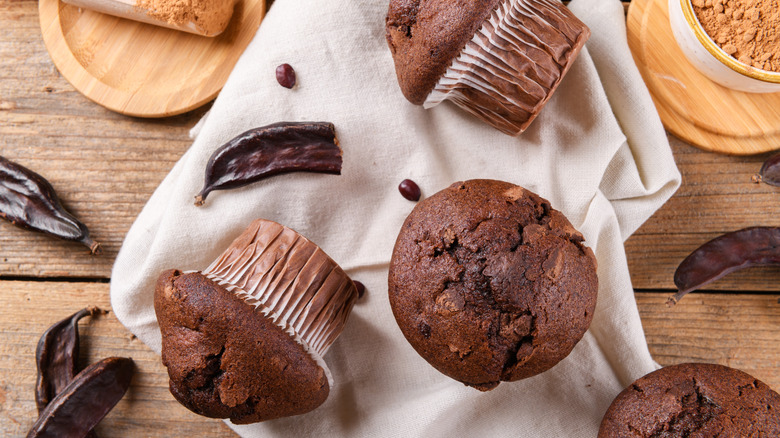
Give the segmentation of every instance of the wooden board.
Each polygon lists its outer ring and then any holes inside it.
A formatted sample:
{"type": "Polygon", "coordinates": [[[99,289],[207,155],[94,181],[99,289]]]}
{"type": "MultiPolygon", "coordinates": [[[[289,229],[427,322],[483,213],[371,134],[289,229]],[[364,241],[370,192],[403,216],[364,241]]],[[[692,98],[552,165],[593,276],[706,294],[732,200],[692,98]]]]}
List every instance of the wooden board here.
{"type": "MultiPolygon", "coordinates": [[[[94,104],[74,89],[54,67],[41,39],[38,17],[38,3],[34,0],[0,1],[0,56],[4,61],[0,70],[0,153],[37,171],[49,178],[68,208],[83,220],[103,246],[104,255],[91,258],[82,246],[18,229],[0,220],[0,278],[72,278],[107,279],[125,234],[151,194],[191,143],[188,132],[208,107],[167,119],[143,119],[126,117],[94,104]]],[[[672,275],[676,267],[691,250],[720,233],[751,225],[780,226],[780,188],[750,183],[750,178],[769,155],[733,156],[706,153],[670,136],[675,158],[684,178],[678,193],[625,243],[633,285],[637,289],[673,288],[672,275]]],[[[780,291],[780,268],[755,268],[730,275],[707,287],[720,290],[780,291]]]]}
{"type": "Polygon", "coordinates": [[[780,148],[780,93],[761,94],[747,93],[731,90],[714,83],[695,69],[686,58],[674,39],[669,22],[667,0],[635,0],[630,3],[627,21],[628,41],[636,62],[652,96],[665,127],[679,137],[705,150],[731,154],[753,154],[780,148]]]}
{"type": "Polygon", "coordinates": [[[141,117],[159,117],[175,115],[194,109],[215,98],[227,79],[239,57],[254,35],[265,13],[265,0],[241,0],[237,2],[230,23],[224,32],[216,37],[210,38],[110,16],[64,3],[58,0],[39,0],[40,22],[43,37],[54,64],[73,86],[91,100],[119,113],[141,117]]]}
{"type": "MultiPolygon", "coordinates": [[[[69,208],[85,220],[106,251],[101,257],[89,257],[81,246],[30,233],[0,221],[0,436],[23,436],[36,417],[32,392],[35,377],[34,348],[41,332],[54,321],[90,303],[109,309],[108,292],[111,266],[128,228],[151,194],[191,142],[187,133],[207,108],[162,120],[147,120],[122,116],[88,101],[59,74],[41,41],[37,0],[0,1],[0,120],[0,153],[31,167],[49,177],[69,208]]],[[[671,310],[666,307],[674,268],[690,250],[717,234],[748,225],[780,225],[780,189],[748,182],[767,156],[730,156],[706,153],[670,137],[675,158],[684,178],[679,192],[625,243],[641,317],[652,356],[663,365],[692,361],[714,362],[742,368],[780,391],[779,334],[780,268],[758,268],[734,273],[707,287],[730,292],[690,294],[671,310]],[[736,293],[742,291],[766,291],[762,294],[736,293]]],[[[236,436],[220,421],[194,415],[175,402],[166,388],[166,373],[157,355],[128,333],[111,313],[92,321],[82,320],[82,355],[84,364],[112,354],[134,357],[140,372],[126,397],[97,428],[99,437],[201,437],[236,436]]]]}
{"type": "MultiPolygon", "coordinates": [[[[673,274],[677,267],[688,254],[707,241],[726,232],[752,226],[780,226],[780,188],[764,184],[753,183],[751,178],[760,168],[763,161],[774,153],[740,156],[706,153],[681,141],[673,136],[669,136],[676,163],[682,175],[682,184],[673,197],[666,203],[625,242],[625,246],[632,283],[636,289],[674,289],[673,274]]],[[[757,267],[732,273],[706,286],[708,290],[780,292],[780,267],[757,267]]]]}
{"type": "MultiPolygon", "coordinates": [[[[639,293],[637,298],[650,350],[656,360],[665,365],[694,361],[719,363],[739,368],[762,380],[776,390],[780,389],[780,308],[775,295],[691,294],[670,310],[665,304],[666,293],[639,293]]],[[[37,416],[33,396],[36,374],[34,352],[40,334],[53,323],[88,305],[109,309],[108,284],[37,281],[25,282],[5,281],[0,299],[0,421],[0,436],[23,436],[37,416]]],[[[80,323],[82,367],[110,355],[133,357],[138,369],[130,389],[124,398],[97,427],[98,436],[113,437],[202,437],[235,436],[221,421],[198,416],[185,409],[174,400],[167,389],[167,374],[157,355],[123,328],[112,313],[91,319],[86,317],[80,323]]]]}
{"type": "Polygon", "coordinates": [[[667,294],[654,292],[636,293],[637,303],[651,354],[656,361],[664,366],[688,362],[716,363],[740,369],[765,382],[776,391],[780,391],[780,305],[777,294],[765,295],[724,293],[720,294],[692,292],[671,309],[665,305],[667,294]]]}
{"type": "MultiPolygon", "coordinates": [[[[108,284],[88,283],[24,282],[2,281],[0,328],[0,437],[23,437],[37,417],[34,395],[37,372],[35,362],[35,348],[42,332],[52,324],[89,305],[94,305],[109,311],[108,284]]],[[[99,437],[217,437],[236,436],[222,421],[198,416],[180,405],[169,393],[167,372],[159,357],[124,328],[111,312],[94,318],[86,317],[80,323],[80,363],[82,367],[108,356],[132,357],[136,366],[136,371],[130,388],[121,401],[95,429],[99,437]]]]}

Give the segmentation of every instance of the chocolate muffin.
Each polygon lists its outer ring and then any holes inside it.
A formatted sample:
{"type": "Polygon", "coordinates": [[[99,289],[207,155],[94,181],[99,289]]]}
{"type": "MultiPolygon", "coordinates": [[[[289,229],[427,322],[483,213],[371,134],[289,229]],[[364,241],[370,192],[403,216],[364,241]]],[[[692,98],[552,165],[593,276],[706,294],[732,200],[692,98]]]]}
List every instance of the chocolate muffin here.
{"type": "Polygon", "coordinates": [[[650,373],[637,380],[617,396],[605,414],[598,433],[598,438],[627,437],[647,438],[684,437],[780,437],[780,395],[769,388],[766,384],[739,370],[716,364],[688,363],[666,367],[650,373]]]}
{"type": "Polygon", "coordinates": [[[355,285],[338,265],[314,244],[291,229],[270,221],[257,220],[208,268],[200,272],[165,271],[159,278],[155,290],[154,305],[162,337],[162,362],[168,369],[170,391],[179,402],[192,411],[208,417],[229,418],[234,424],[245,424],[306,413],[323,403],[329,394],[332,378],[322,356],[341,332],[358,295],[355,285]]]}
{"type": "Polygon", "coordinates": [[[447,99],[509,135],[518,135],[525,130],[551,96],[589,36],[589,29],[557,0],[435,0],[423,2],[419,0],[391,0],[386,20],[386,36],[394,61],[400,88],[409,102],[429,108],[447,99]]]}
{"type": "Polygon", "coordinates": [[[437,370],[467,385],[485,391],[494,388],[502,381],[515,381],[546,371],[567,356],[586,331],[593,317],[598,287],[595,258],[591,250],[583,245],[583,237],[560,212],[552,208],[548,201],[523,188],[506,182],[491,180],[473,180],[454,184],[419,203],[404,222],[393,251],[388,278],[390,304],[399,327],[414,349],[437,370]]]}

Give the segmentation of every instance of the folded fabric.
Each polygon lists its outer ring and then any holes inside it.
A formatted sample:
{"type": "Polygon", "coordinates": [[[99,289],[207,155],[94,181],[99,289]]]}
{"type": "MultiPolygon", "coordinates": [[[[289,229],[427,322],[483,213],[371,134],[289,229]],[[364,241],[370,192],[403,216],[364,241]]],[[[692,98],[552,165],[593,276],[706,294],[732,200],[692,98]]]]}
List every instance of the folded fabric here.
{"type": "Polygon", "coordinates": [[[244,426],[229,425],[242,436],[443,437],[462,436],[593,437],[610,402],[623,387],[656,367],[648,351],[632,289],[622,242],[677,190],[680,180],[662,125],[632,59],[626,41],[623,7],[618,0],[574,0],[569,7],[591,28],[592,37],[550,101],[527,131],[518,137],[506,136],[447,102],[427,111],[406,101],[398,87],[384,29],[387,2],[277,0],[204,121],[193,144],[154,193],[128,233],[112,272],[111,293],[113,309],[122,323],[155,351],[160,351],[160,334],[152,304],[155,279],[166,268],[203,269],[255,218],[266,218],[293,228],[322,247],[354,279],[366,284],[367,295],[356,305],[345,330],[324,357],[336,381],[325,404],[305,415],[244,426]],[[591,328],[569,356],[546,373],[482,393],[438,373],[411,348],[396,325],[387,299],[387,269],[400,224],[415,205],[398,194],[397,185],[406,178],[416,181],[426,197],[456,181],[477,178],[497,179],[519,184],[550,200],[583,234],[598,258],[599,298],[591,328]],[[335,124],[344,160],[341,176],[304,173],[283,174],[236,190],[213,192],[202,208],[192,204],[202,185],[206,163],[216,148],[245,130],[281,121],[327,121],[335,124]],[[292,90],[279,86],[273,75],[277,64],[290,63],[298,74],[298,86],[292,90]]]}

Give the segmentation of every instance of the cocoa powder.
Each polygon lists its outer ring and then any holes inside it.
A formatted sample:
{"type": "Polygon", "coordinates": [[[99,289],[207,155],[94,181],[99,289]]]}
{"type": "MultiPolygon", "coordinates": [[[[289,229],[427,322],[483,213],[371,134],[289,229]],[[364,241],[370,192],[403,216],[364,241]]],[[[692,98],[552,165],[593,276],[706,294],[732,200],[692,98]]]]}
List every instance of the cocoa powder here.
{"type": "Polygon", "coordinates": [[[725,52],[744,64],[767,71],[780,72],[780,0],[692,0],[694,10],[705,31],[725,52]]]}
{"type": "Polygon", "coordinates": [[[233,12],[233,6],[234,0],[136,0],[136,6],[146,11],[149,16],[176,25],[185,25],[190,22],[194,24],[199,31],[205,35],[214,35],[223,31],[227,25],[233,12]]]}

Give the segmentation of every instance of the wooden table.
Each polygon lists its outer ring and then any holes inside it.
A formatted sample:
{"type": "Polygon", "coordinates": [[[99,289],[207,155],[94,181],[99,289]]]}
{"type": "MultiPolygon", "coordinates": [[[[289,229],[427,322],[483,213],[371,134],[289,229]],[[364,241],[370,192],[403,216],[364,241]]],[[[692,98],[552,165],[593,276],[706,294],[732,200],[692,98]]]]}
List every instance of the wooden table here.
{"type": "MultiPolygon", "coordinates": [[[[38,337],[50,324],[89,304],[110,309],[108,293],[111,267],[125,233],[155,188],[191,142],[186,134],[207,108],[164,120],[135,119],[112,113],[84,98],[56,71],[42,43],[35,0],[2,0],[0,8],[0,154],[32,168],[49,178],[69,209],[90,226],[93,236],[103,244],[104,255],[91,258],[80,245],[57,241],[0,223],[0,436],[22,436],[36,418],[33,391],[36,375],[34,353],[38,337]]],[[[673,289],[672,275],[679,262],[698,245],[722,233],[751,225],[780,226],[780,189],[750,182],[766,156],[734,157],[703,152],[670,137],[675,158],[683,176],[682,186],[672,199],[629,239],[625,247],[647,340],[655,360],[664,365],[690,361],[714,362],[743,369],[780,391],[780,268],[758,268],[734,274],[711,285],[706,292],[691,293],[672,309],[664,304],[673,289]]],[[[131,334],[110,314],[82,323],[82,357],[85,364],[110,355],[132,356],[140,369],[127,396],[97,428],[99,436],[224,436],[232,433],[221,421],[202,418],[181,407],[167,391],[167,376],[157,356],[131,334]]]]}

